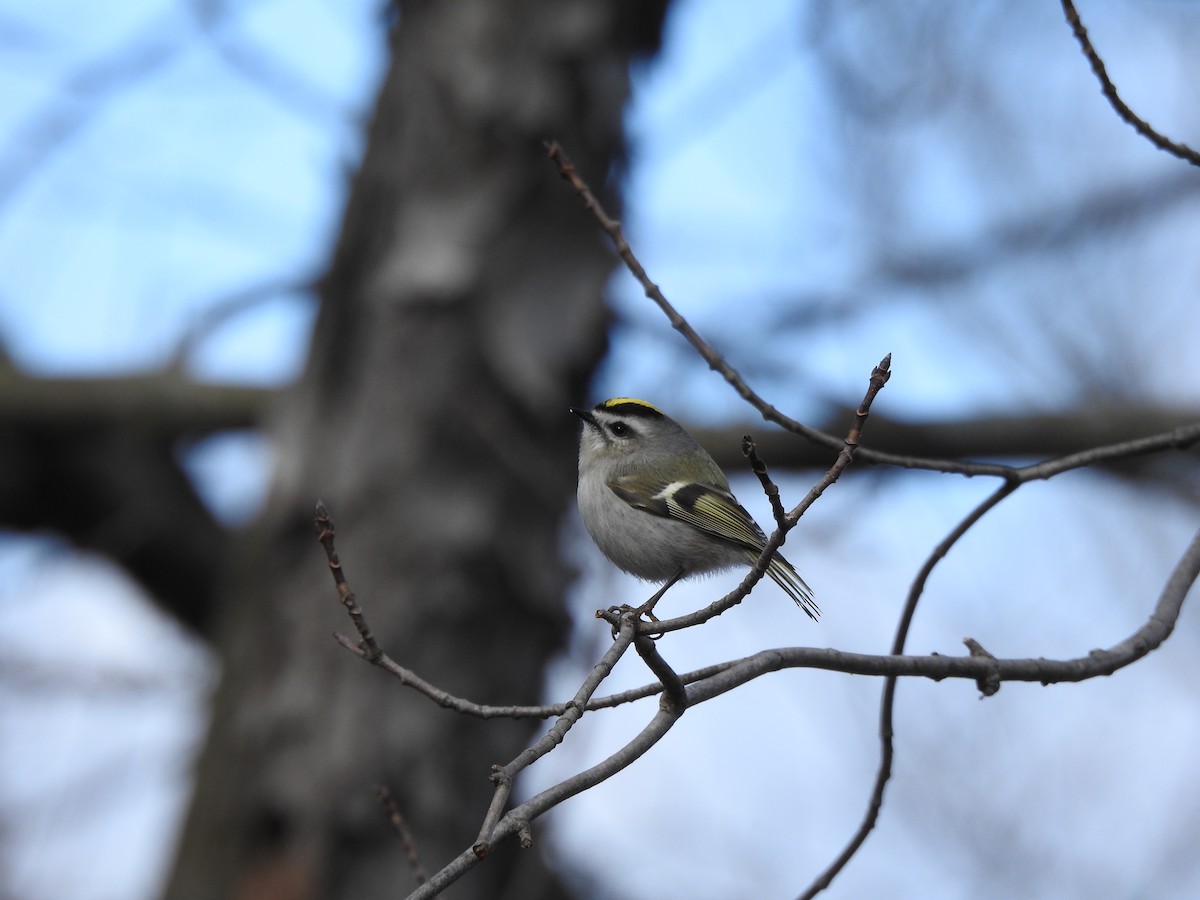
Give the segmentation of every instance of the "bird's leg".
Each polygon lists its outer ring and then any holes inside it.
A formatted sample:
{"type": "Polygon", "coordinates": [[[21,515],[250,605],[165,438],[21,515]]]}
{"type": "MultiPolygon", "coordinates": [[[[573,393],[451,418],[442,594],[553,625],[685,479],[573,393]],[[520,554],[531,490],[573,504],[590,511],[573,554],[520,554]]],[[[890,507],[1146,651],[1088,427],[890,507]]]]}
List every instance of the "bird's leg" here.
{"type": "Polygon", "coordinates": [[[653,611],[654,607],[661,598],[666,592],[670,588],[684,576],[684,569],[680,568],[655,594],[639,607],[635,611],[637,618],[646,615],[654,620],[653,611]]]}
{"type": "MultiPolygon", "coordinates": [[[[652,621],[658,621],[653,612],[654,607],[671,586],[683,578],[685,574],[685,570],[681,566],[659,590],[644,603],[635,609],[627,605],[616,606],[608,608],[610,613],[624,614],[632,611],[636,620],[645,615],[652,621]]],[[[615,639],[617,632],[617,627],[613,625],[613,635],[615,639]]],[[[650,634],[651,639],[656,640],[660,635],[650,634]]]]}

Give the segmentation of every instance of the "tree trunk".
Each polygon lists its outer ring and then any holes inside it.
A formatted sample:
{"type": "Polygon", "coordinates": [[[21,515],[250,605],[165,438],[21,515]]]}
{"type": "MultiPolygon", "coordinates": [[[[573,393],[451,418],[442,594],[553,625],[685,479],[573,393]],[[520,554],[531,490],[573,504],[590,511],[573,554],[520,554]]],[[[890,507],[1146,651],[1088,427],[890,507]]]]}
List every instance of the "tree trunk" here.
{"type": "MultiPolygon", "coordinates": [[[[260,521],[244,535],[227,579],[218,639],[224,667],[210,735],[167,895],[170,899],[400,897],[414,885],[400,844],[375,798],[376,785],[387,785],[406,816],[426,866],[434,870],[474,841],[490,795],[489,765],[512,758],[532,736],[530,723],[465,719],[417,696],[333,643],[331,632],[350,630],[311,527],[314,501],[326,500],[339,528],[338,546],[347,574],[382,645],[394,658],[454,693],[485,702],[537,702],[544,664],[562,642],[566,621],[561,599],[573,573],[558,559],[558,531],[574,491],[576,425],[566,408],[585,397],[584,385],[604,346],[607,315],[601,295],[612,261],[595,226],[543,157],[542,139],[558,138],[589,173],[608,173],[619,156],[630,56],[656,46],[661,7],[547,0],[501,4],[473,2],[401,4],[393,56],[331,267],[321,286],[321,309],[306,375],[276,408],[270,430],[279,453],[272,497],[260,521]]],[[[451,894],[456,897],[555,897],[564,893],[536,853],[501,847],[451,894]]]]}

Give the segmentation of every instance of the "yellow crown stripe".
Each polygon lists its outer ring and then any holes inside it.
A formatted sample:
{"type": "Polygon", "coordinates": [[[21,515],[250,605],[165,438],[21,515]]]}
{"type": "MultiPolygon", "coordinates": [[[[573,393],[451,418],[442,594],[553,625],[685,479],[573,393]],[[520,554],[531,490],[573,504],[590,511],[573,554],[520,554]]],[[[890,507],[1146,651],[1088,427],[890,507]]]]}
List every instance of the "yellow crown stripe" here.
{"type": "Polygon", "coordinates": [[[648,409],[660,415],[665,415],[658,408],[646,401],[637,398],[621,397],[617,397],[606,400],[600,406],[606,409],[611,409],[618,406],[628,404],[640,406],[648,409]]]}

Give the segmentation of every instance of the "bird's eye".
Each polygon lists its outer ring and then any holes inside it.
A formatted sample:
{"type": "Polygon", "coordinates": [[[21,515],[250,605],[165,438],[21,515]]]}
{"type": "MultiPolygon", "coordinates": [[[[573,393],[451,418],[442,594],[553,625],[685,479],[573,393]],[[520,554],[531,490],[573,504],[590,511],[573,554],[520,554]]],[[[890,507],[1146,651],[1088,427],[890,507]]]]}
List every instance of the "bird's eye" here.
{"type": "Polygon", "coordinates": [[[631,428],[624,422],[618,421],[611,424],[609,427],[610,432],[617,437],[624,437],[631,433],[631,428]]]}

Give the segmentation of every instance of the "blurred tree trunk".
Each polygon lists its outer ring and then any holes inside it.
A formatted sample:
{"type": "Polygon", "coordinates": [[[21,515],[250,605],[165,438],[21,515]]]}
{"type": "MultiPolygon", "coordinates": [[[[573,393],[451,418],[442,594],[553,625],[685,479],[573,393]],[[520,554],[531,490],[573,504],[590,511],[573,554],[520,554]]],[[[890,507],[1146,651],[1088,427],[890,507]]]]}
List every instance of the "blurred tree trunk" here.
{"type": "MultiPolygon", "coordinates": [[[[490,795],[488,766],[511,758],[532,737],[529,723],[469,720],[434,706],[335,645],[331,632],[352,630],[337,599],[311,524],[314,500],[326,500],[339,528],[339,549],[350,580],[383,646],[399,661],[453,692],[484,702],[537,702],[544,664],[560,645],[567,622],[561,601],[572,574],[558,558],[558,531],[573,494],[576,429],[566,407],[584,396],[586,380],[603,350],[607,318],[601,295],[612,261],[595,226],[544,159],[540,141],[557,137],[592,175],[610,171],[619,158],[630,57],[656,48],[662,13],[660,5],[544,1],[497,4],[476,2],[401,4],[393,56],[331,266],[321,288],[321,310],[305,378],[276,405],[269,428],[279,452],[272,498],[259,522],[244,535],[226,580],[217,638],[223,666],[211,730],[167,894],[172,899],[218,898],[397,897],[414,886],[401,848],[374,796],[377,784],[390,787],[414,832],[426,866],[434,870],[473,841],[490,795]]],[[[456,897],[555,897],[564,893],[537,853],[502,847],[452,893],[456,897]]]]}

